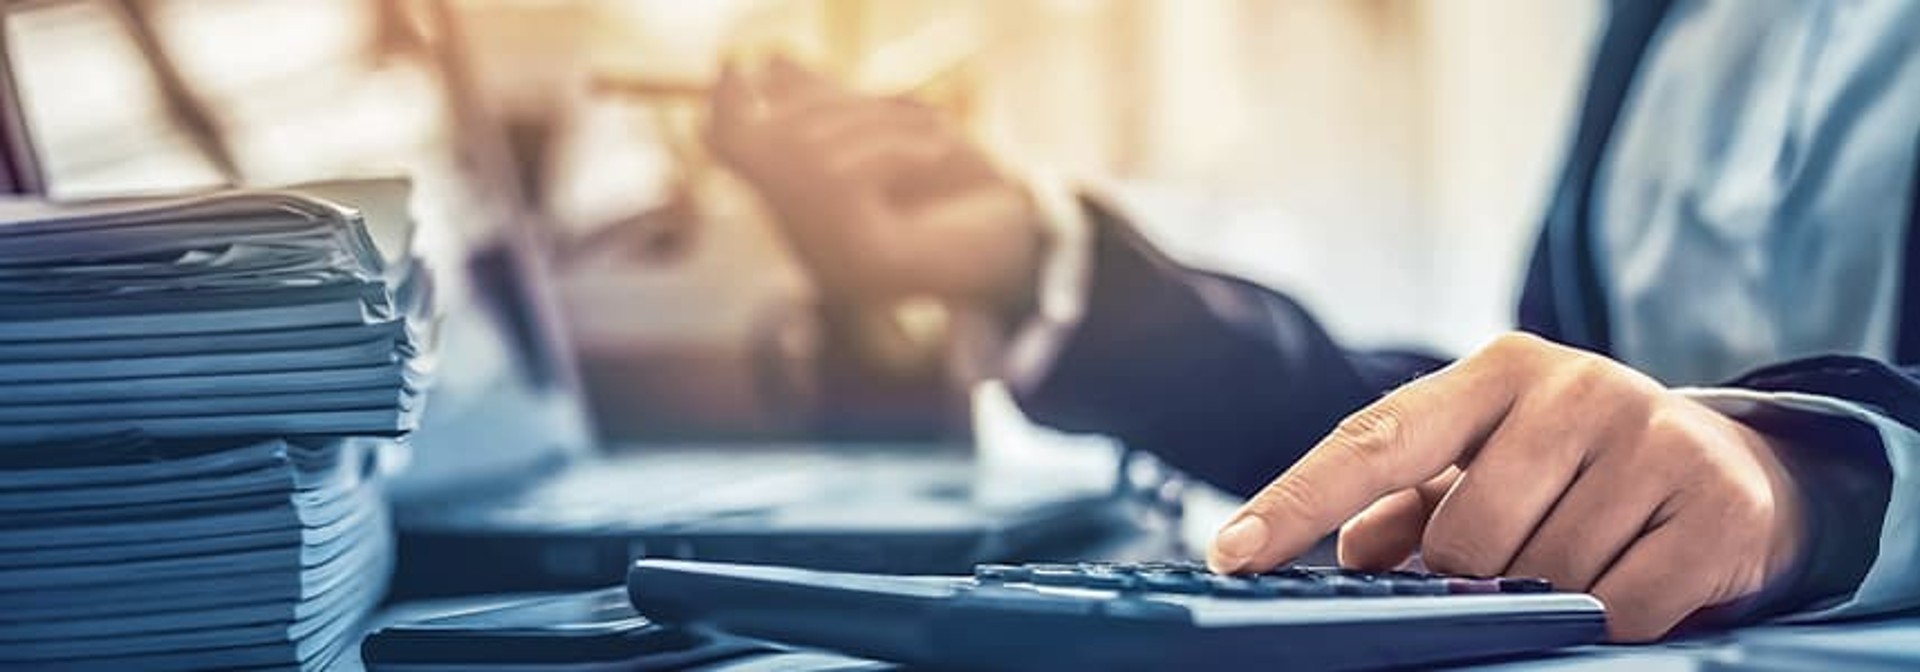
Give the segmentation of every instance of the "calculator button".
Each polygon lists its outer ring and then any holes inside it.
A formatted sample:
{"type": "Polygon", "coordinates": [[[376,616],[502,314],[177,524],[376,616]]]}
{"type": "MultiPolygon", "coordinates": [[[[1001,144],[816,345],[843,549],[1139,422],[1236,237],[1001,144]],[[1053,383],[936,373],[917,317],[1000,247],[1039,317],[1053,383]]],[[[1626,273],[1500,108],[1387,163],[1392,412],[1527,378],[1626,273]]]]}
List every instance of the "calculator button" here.
{"type": "Polygon", "coordinates": [[[1459,577],[1452,577],[1445,579],[1449,594],[1493,594],[1502,592],[1498,581],[1494,579],[1459,577]]]}
{"type": "Polygon", "coordinates": [[[1242,598],[1305,598],[1338,596],[1367,597],[1392,595],[1425,596],[1457,594],[1544,593],[1555,590],[1548,581],[1536,578],[1488,578],[1451,576],[1404,570],[1373,572],[1333,567],[1283,567],[1252,575],[1215,575],[1198,564],[1179,562],[1139,563],[1088,562],[1084,563],[983,564],[975,566],[975,579],[983,586],[1026,584],[1131,592],[1140,591],[1242,598]]]}
{"type": "Polygon", "coordinates": [[[1448,586],[1442,581],[1423,579],[1391,578],[1384,580],[1389,586],[1393,595],[1445,595],[1450,594],[1448,586]]]}
{"type": "Polygon", "coordinates": [[[1129,572],[1115,568],[1096,568],[1084,571],[1081,575],[1080,587],[1094,589],[1121,590],[1132,590],[1138,588],[1142,582],[1137,576],[1129,572]]]}
{"type": "Polygon", "coordinates": [[[1308,569],[1295,566],[1289,566],[1268,571],[1260,576],[1285,579],[1302,580],[1318,580],[1320,574],[1308,569]]]}
{"type": "Polygon", "coordinates": [[[1031,565],[1029,581],[1036,585],[1076,587],[1080,585],[1082,573],[1077,566],[1069,565],[1031,565]]]}
{"type": "Polygon", "coordinates": [[[1031,571],[1028,567],[1017,565],[995,564],[982,564],[975,567],[975,579],[984,582],[1028,582],[1031,578],[1031,571]]]}
{"type": "Polygon", "coordinates": [[[1203,575],[1185,572],[1144,571],[1136,575],[1143,589],[1151,591],[1186,594],[1206,594],[1209,590],[1208,583],[1203,579],[1203,575]]]}
{"type": "Polygon", "coordinates": [[[1196,563],[1186,562],[1147,562],[1133,565],[1136,570],[1141,572],[1154,571],[1200,574],[1210,573],[1205,566],[1196,563]]]}
{"type": "Polygon", "coordinates": [[[1450,591],[1444,580],[1427,573],[1395,570],[1379,574],[1381,580],[1388,582],[1394,595],[1448,595],[1450,591]]]}
{"type": "Polygon", "coordinates": [[[1497,580],[1500,593],[1551,593],[1554,589],[1550,582],[1539,578],[1521,577],[1519,578],[1501,578],[1497,580]]]}
{"type": "Polygon", "coordinates": [[[1263,576],[1256,579],[1260,584],[1269,588],[1275,595],[1283,597],[1330,597],[1337,594],[1336,587],[1317,578],[1299,578],[1263,576]]]}
{"type": "Polygon", "coordinates": [[[1210,575],[1205,580],[1213,595],[1224,597],[1273,597],[1279,594],[1276,588],[1253,579],[1236,576],[1210,575]]]}
{"type": "Polygon", "coordinates": [[[1372,577],[1337,575],[1325,577],[1325,581],[1333,586],[1339,595],[1358,596],[1381,596],[1390,595],[1394,592],[1389,584],[1372,577]]]}

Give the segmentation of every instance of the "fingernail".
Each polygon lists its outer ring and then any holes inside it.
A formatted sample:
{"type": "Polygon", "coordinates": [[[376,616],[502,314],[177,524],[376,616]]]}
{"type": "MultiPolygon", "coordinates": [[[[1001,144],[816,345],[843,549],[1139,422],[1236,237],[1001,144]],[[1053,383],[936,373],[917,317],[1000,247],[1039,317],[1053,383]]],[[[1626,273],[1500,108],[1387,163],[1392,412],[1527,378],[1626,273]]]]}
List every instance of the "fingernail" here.
{"type": "Polygon", "coordinates": [[[1225,572],[1235,571],[1260,552],[1269,537],[1267,525],[1262,517],[1255,515],[1244,515],[1227,526],[1218,534],[1213,544],[1213,570],[1225,572]]]}

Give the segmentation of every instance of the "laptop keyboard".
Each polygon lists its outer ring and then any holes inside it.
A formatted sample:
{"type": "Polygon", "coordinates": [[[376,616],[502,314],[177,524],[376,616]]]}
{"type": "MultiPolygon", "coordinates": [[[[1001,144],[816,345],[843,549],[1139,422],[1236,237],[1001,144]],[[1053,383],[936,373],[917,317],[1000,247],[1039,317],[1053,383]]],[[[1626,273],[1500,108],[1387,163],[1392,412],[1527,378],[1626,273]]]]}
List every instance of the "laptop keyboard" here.
{"type": "Polygon", "coordinates": [[[766,489],[770,485],[791,479],[790,474],[816,473],[824,460],[804,455],[755,455],[750,460],[751,471],[742,468],[742,460],[723,455],[711,456],[676,455],[674,459],[612,459],[596,463],[540,490],[543,504],[560,506],[589,505],[614,501],[628,507],[653,504],[671,505],[695,498],[766,489]]]}
{"type": "Polygon", "coordinates": [[[522,494],[496,512],[523,523],[583,526],[685,524],[734,515],[748,515],[797,502],[826,501],[869,488],[872,479],[904,480],[909,475],[944,465],[922,457],[885,455],[842,455],[811,451],[734,453],[715,451],[608,459],[570,471],[522,494]]]}
{"type": "Polygon", "coordinates": [[[753,470],[744,472],[737,461],[731,465],[723,458],[690,457],[670,460],[616,459],[594,463],[588,468],[575,469],[523,493],[494,513],[527,524],[598,527],[607,525],[666,524],[713,517],[732,511],[751,511],[794,496],[794,488],[804,486],[805,474],[814,473],[817,466],[804,456],[756,456],[753,470]]]}
{"type": "Polygon", "coordinates": [[[1120,591],[1126,593],[1149,593],[1203,595],[1230,598],[1314,598],[1551,593],[1555,588],[1544,579],[1506,577],[1490,578],[1455,576],[1413,571],[1368,572],[1332,567],[1291,566],[1255,575],[1220,575],[1193,563],[1037,563],[1033,564],[984,564],[975,566],[974,580],[984,585],[1011,584],[1120,591]]]}

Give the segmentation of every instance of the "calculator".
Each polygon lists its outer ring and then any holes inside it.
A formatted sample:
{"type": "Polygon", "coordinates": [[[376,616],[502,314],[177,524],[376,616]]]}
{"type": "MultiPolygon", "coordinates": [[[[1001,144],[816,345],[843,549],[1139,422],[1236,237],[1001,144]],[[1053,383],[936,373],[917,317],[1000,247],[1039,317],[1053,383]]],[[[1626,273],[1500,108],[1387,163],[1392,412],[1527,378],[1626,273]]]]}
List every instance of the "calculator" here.
{"type": "Polygon", "coordinates": [[[1326,567],[1290,567],[1255,575],[1221,575],[1189,563],[1069,563],[978,566],[972,576],[900,576],[828,572],[779,567],[642,558],[629,569],[628,594],[637,611],[659,622],[700,626],[778,642],[935,669],[1028,670],[1202,669],[1244,664],[1259,669],[1354,669],[1419,667],[1536,652],[1602,641],[1606,632],[1603,605],[1590,595],[1557,590],[1543,579],[1513,577],[1462,577],[1407,571],[1373,573],[1326,567]]]}

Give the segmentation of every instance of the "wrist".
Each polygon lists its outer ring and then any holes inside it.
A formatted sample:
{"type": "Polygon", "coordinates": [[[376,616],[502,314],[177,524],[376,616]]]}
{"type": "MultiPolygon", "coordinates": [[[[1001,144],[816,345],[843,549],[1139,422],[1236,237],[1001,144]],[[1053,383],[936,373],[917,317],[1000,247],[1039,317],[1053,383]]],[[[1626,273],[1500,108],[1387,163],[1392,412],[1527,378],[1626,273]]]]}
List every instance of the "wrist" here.
{"type": "Polygon", "coordinates": [[[1049,376],[1055,360],[1078,325],[1085,310],[1094,262],[1091,225],[1078,197],[1064,180],[1041,175],[1030,175],[1017,183],[1028,204],[1021,234],[1030,237],[1031,262],[1022,265],[1013,282],[992,307],[991,323],[993,347],[985,359],[992,376],[1004,379],[1016,394],[1034,389],[1049,376]]]}
{"type": "Polygon", "coordinates": [[[984,311],[992,321],[997,335],[1009,340],[1024,326],[1041,317],[1043,295],[1047,290],[1045,269],[1056,255],[1060,241],[1046,221],[1046,216],[1030,189],[1020,188],[1020,195],[1025,204],[1021,217],[1024,224],[1017,228],[1029,243],[1021,248],[1029,251],[1022,263],[1014,264],[999,290],[985,300],[984,311]]]}
{"type": "Polygon", "coordinates": [[[1736,421],[1760,439],[1778,468],[1782,497],[1795,510],[1794,520],[1783,530],[1769,563],[1766,587],[1750,601],[1749,617],[1769,617],[1824,604],[1852,593],[1860,584],[1878,551],[1878,536],[1891,483],[1878,437],[1871,428],[1842,417],[1774,408],[1761,408],[1744,414],[1736,421]]]}
{"type": "Polygon", "coordinates": [[[1763,569],[1763,592],[1769,587],[1794,585],[1805,569],[1816,530],[1808,511],[1811,505],[1805,489],[1787,461],[1792,447],[1786,439],[1766,433],[1731,417],[1728,421],[1736,426],[1748,445],[1764,465],[1775,508],[1775,522],[1767,560],[1763,569]]]}

